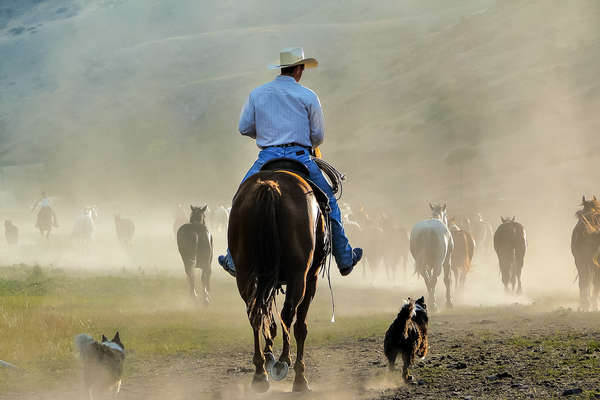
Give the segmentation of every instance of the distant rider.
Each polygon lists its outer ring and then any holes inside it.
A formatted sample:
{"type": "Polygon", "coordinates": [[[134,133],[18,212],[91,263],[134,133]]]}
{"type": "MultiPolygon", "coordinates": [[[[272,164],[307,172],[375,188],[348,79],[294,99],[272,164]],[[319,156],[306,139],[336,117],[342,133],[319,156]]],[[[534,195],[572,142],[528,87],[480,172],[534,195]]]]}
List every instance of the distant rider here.
{"type": "MultiPolygon", "coordinates": [[[[363,252],[361,248],[352,249],[345,234],[342,222],[341,213],[331,187],[312,157],[316,148],[324,141],[324,123],[322,110],[318,97],[314,92],[298,83],[305,68],[317,67],[318,63],[314,58],[304,58],[303,48],[288,48],[280,52],[280,65],[271,66],[271,69],[281,69],[281,74],[272,81],[253,90],[243,108],[239,123],[239,132],[243,135],[256,139],[257,146],[261,149],[257,160],[245,176],[242,182],[252,175],[258,172],[267,161],[277,158],[290,158],[302,162],[310,172],[309,178],[325,192],[329,199],[332,235],[332,252],[342,275],[348,275],[361,258],[363,252]]],[[[226,256],[219,256],[219,262],[226,271],[235,276],[235,267],[229,250],[226,256]]]]}
{"type": "Polygon", "coordinates": [[[49,212],[51,216],[52,220],[52,226],[58,227],[57,219],[54,210],[50,206],[50,200],[44,190],[41,194],[41,198],[37,201],[36,201],[32,207],[32,212],[39,207],[39,211],[37,215],[36,227],[40,229],[40,218],[48,208],[47,212],[49,212]]]}

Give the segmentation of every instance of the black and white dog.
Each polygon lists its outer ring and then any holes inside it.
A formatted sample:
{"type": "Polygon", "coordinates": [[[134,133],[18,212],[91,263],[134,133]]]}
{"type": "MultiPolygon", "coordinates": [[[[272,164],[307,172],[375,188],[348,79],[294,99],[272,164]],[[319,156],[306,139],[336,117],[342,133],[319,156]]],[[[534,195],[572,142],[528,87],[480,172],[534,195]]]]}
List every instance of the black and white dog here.
{"type": "Polygon", "coordinates": [[[117,332],[112,340],[108,340],[103,334],[100,343],[87,334],[80,334],[75,337],[75,345],[80,353],[80,357],[83,362],[83,374],[84,384],[88,393],[90,400],[94,399],[94,394],[101,394],[110,391],[115,398],[120,390],[123,367],[125,356],[124,346],[120,340],[119,332],[117,332]]]}
{"type": "Polygon", "coordinates": [[[415,301],[409,298],[400,311],[386,333],[384,341],[384,353],[389,363],[390,370],[394,370],[395,362],[399,353],[402,353],[403,365],[402,377],[405,382],[409,382],[414,379],[409,373],[408,369],[413,364],[416,357],[424,358],[428,349],[427,329],[428,323],[427,308],[423,297],[415,301]]]}

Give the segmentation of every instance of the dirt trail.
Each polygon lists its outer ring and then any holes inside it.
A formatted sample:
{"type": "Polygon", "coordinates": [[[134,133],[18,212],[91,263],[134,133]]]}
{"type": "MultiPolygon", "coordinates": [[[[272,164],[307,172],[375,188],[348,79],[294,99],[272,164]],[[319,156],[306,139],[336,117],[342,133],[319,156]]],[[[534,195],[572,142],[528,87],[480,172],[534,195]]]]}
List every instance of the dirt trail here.
{"type": "MultiPolygon", "coordinates": [[[[272,382],[269,398],[280,399],[296,398],[309,399],[392,399],[409,397],[419,399],[449,398],[545,398],[561,396],[566,389],[581,389],[586,398],[600,398],[600,314],[574,312],[568,309],[541,312],[534,306],[513,306],[491,308],[462,308],[432,316],[430,327],[430,354],[412,370],[419,384],[406,386],[401,384],[399,374],[388,374],[382,351],[383,333],[367,337],[350,338],[336,344],[314,347],[308,342],[306,361],[308,378],[313,391],[307,395],[290,393],[294,371],[282,382],[272,382]]],[[[119,399],[259,399],[267,396],[251,394],[249,387],[252,371],[250,351],[224,350],[197,359],[189,356],[168,358],[135,366],[135,370],[124,382],[119,399]]],[[[81,399],[79,376],[61,386],[66,389],[26,395],[0,395],[1,399],[81,399]]]]}

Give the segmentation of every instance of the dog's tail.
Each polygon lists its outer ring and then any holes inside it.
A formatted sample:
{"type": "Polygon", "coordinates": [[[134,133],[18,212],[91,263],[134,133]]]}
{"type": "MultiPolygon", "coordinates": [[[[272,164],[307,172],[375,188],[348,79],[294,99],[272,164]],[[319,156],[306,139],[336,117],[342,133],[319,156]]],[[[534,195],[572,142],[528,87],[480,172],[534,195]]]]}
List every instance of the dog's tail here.
{"type": "Polygon", "coordinates": [[[89,349],[96,342],[90,335],[86,334],[78,334],[75,338],[74,343],[80,354],[80,359],[85,359],[89,349]]]}

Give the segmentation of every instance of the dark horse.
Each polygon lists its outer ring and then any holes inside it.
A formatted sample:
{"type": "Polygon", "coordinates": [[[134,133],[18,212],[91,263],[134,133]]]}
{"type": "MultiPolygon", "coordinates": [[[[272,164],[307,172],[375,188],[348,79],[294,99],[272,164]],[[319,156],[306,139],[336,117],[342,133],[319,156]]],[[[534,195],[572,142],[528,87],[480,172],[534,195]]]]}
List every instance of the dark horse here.
{"type": "Polygon", "coordinates": [[[304,345],[307,334],[306,318],[310,304],[316,292],[318,273],[326,255],[326,225],[313,191],[307,182],[298,175],[284,171],[262,171],[248,178],[239,188],[234,198],[230,215],[228,231],[228,243],[237,271],[236,279],[239,292],[246,305],[248,316],[254,335],[254,354],[253,361],[256,368],[252,384],[254,391],[265,392],[269,387],[267,369],[276,381],[284,378],[291,363],[289,338],[291,326],[295,316],[294,334],[297,346],[297,357],[294,365],[295,375],[292,391],[308,391],[308,384],[304,374],[305,366],[303,361],[304,345]],[[274,305],[277,288],[285,281],[286,287],[285,299],[280,317],[283,336],[283,349],[278,361],[274,363],[273,344],[277,329],[274,317],[274,305]],[[262,332],[266,346],[261,350],[259,336],[262,332]]]}
{"type": "Polygon", "coordinates": [[[45,237],[48,238],[54,225],[54,215],[52,210],[49,206],[45,206],[40,208],[37,217],[36,227],[40,230],[40,234],[45,237]]]}
{"type": "Polygon", "coordinates": [[[210,286],[211,266],[213,254],[213,239],[205,224],[205,218],[207,206],[202,207],[197,207],[191,206],[191,213],[189,222],[178,228],[177,235],[177,245],[184,264],[186,274],[189,285],[190,294],[194,300],[197,299],[195,272],[195,268],[202,269],[201,279],[204,291],[204,300],[205,304],[210,303],[210,286]]]}
{"type": "Polygon", "coordinates": [[[521,293],[522,289],[521,284],[521,274],[523,266],[523,261],[527,247],[526,234],[522,225],[515,221],[515,217],[511,218],[507,218],[501,217],[502,224],[497,229],[494,235],[494,248],[497,253],[502,280],[506,290],[508,290],[508,285],[511,284],[513,292],[518,281],[517,293],[521,293]]]}
{"type": "Polygon", "coordinates": [[[600,266],[598,260],[600,245],[600,202],[594,197],[590,200],[586,200],[584,195],[582,199],[583,209],[577,212],[578,221],[572,232],[571,244],[571,248],[578,274],[580,293],[580,308],[585,311],[597,309],[597,299],[600,292],[600,266]],[[593,294],[589,293],[593,286],[593,294]]]}

